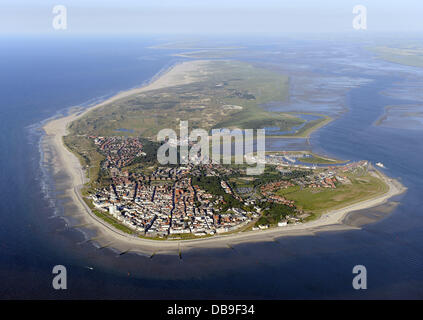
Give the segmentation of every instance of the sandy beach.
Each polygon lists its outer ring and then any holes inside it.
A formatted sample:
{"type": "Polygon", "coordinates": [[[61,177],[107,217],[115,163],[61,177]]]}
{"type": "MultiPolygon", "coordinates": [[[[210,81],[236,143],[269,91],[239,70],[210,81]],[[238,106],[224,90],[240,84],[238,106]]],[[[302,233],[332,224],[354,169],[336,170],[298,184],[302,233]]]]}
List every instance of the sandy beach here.
{"type": "Polygon", "coordinates": [[[237,243],[245,242],[274,241],[276,237],[287,236],[310,235],[317,232],[335,230],[344,230],[356,228],[342,223],[346,215],[351,212],[371,208],[386,203],[391,198],[404,192],[406,188],[397,181],[379,173],[381,177],[389,187],[388,192],[380,196],[325,213],[318,219],[307,223],[291,225],[264,230],[236,233],[192,240],[154,240],[144,239],[126,234],[114,228],[93,214],[83,200],[79,190],[86,183],[87,179],[77,157],[64,146],[62,138],[67,134],[67,128],[70,123],[90,111],[122,98],[151,90],[192,83],[199,80],[204,73],[206,62],[200,60],[178,64],[144,87],[134,89],[119,93],[111,98],[82,112],[68,115],[64,117],[52,120],[43,127],[46,134],[43,143],[51,152],[55,168],[65,173],[69,181],[66,185],[66,195],[71,201],[73,205],[71,214],[79,220],[80,224],[91,230],[95,230],[96,234],[95,239],[87,239],[87,241],[94,241],[100,245],[110,247],[122,252],[138,252],[146,254],[151,254],[159,252],[178,252],[192,248],[206,248],[227,247],[237,243]]]}

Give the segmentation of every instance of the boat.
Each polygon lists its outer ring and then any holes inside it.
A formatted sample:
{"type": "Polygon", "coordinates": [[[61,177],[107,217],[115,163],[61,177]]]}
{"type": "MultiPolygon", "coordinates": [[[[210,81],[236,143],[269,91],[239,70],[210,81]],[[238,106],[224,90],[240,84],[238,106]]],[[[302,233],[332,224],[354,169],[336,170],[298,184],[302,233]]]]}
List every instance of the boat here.
{"type": "Polygon", "coordinates": [[[377,161],[376,166],[383,168],[385,168],[384,164],[380,162],[378,162],[377,161]]]}

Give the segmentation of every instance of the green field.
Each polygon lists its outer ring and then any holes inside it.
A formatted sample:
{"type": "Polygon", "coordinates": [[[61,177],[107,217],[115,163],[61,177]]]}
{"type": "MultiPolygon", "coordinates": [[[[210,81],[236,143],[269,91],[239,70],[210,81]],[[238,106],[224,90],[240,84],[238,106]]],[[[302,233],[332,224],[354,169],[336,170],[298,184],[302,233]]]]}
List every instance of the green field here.
{"type": "Polygon", "coordinates": [[[380,179],[369,174],[359,175],[350,174],[349,177],[351,181],[351,184],[338,185],[336,189],[324,188],[310,188],[302,189],[298,186],[290,187],[286,189],[279,190],[277,194],[284,196],[288,199],[296,201],[299,208],[309,213],[320,214],[326,211],[341,208],[357,202],[365,200],[387,192],[388,186],[380,179]]]}
{"type": "Polygon", "coordinates": [[[400,64],[419,67],[423,67],[423,48],[419,46],[397,47],[377,46],[379,47],[375,47],[369,48],[372,52],[376,53],[380,59],[400,64]]]}

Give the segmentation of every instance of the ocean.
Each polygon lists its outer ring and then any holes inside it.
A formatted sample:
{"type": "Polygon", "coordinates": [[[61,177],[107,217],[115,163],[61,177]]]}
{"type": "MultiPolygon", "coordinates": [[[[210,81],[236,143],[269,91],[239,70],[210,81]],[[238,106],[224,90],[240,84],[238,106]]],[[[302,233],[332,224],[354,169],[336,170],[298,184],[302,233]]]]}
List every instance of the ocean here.
{"type": "MultiPolygon", "coordinates": [[[[303,141],[275,141],[268,148],[306,148],[342,159],[384,162],[386,174],[399,179],[409,190],[395,199],[398,203],[392,211],[385,206],[354,214],[375,221],[356,230],[321,232],[309,236],[281,237],[272,242],[241,244],[222,249],[199,249],[173,254],[157,254],[152,257],[129,253],[122,255],[108,248],[100,248],[85,238],[90,229],[72,227],[74,222],[64,215],[59,179],[53,179],[46,159],[40,148],[41,126],[47,119],[59,116],[72,106],[87,106],[121,91],[140,85],[181,59],[171,55],[179,50],[149,48],[158,42],[152,37],[89,38],[57,37],[4,37],[0,39],[0,118],[2,131],[0,147],[0,190],[2,197],[0,204],[0,298],[83,299],[191,299],[239,299],[250,298],[265,299],[336,298],[423,298],[423,245],[422,198],[423,130],[374,126],[375,121],[384,113],[385,106],[403,103],[422,103],[410,92],[400,97],[384,93],[391,88],[400,86],[403,81],[423,78],[422,70],[377,61],[357,43],[329,43],[288,41],[265,49],[284,52],[263,58],[241,55],[239,59],[255,62],[264,62],[290,74],[294,80],[308,75],[283,67],[287,63],[294,62],[308,72],[323,77],[323,82],[343,99],[334,101],[321,97],[314,102],[297,94],[301,88],[295,87],[290,103],[320,110],[329,106],[338,119],[303,141]],[[357,291],[352,288],[352,270],[355,265],[366,265],[368,276],[368,289],[357,291]],[[67,267],[68,289],[59,291],[52,288],[52,270],[55,265],[63,265],[67,267]]],[[[289,105],[277,105],[272,107],[284,111],[289,105]]],[[[319,77],[315,76],[310,86],[317,86],[319,77]]],[[[347,220],[353,223],[357,220],[352,214],[347,220]]]]}

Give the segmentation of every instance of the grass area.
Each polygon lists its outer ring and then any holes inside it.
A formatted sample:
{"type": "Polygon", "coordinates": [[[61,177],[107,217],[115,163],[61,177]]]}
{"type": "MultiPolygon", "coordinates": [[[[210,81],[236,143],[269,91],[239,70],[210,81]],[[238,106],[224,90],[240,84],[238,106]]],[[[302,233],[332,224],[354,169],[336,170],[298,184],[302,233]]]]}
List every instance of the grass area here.
{"type": "Polygon", "coordinates": [[[320,214],[328,210],[338,209],[360,201],[366,200],[385,193],[388,191],[388,187],[382,180],[367,173],[363,175],[351,174],[349,177],[351,184],[338,185],[336,189],[324,188],[310,188],[302,189],[298,186],[290,187],[286,189],[281,189],[276,193],[296,202],[297,206],[309,213],[320,214]]]}
{"type": "Polygon", "coordinates": [[[63,138],[64,145],[72,152],[77,156],[83,168],[87,168],[86,172],[88,177],[92,183],[100,183],[101,177],[100,167],[101,163],[105,158],[102,154],[97,151],[97,149],[92,140],[85,136],[68,135],[63,138]]]}
{"type": "Polygon", "coordinates": [[[333,120],[331,117],[324,115],[319,114],[320,117],[321,115],[321,118],[314,120],[312,120],[307,123],[296,133],[296,136],[305,138],[309,137],[311,133],[324,126],[331,122],[333,120]]]}
{"type": "Polygon", "coordinates": [[[288,215],[295,215],[295,208],[290,207],[283,204],[272,202],[268,202],[261,205],[263,211],[261,216],[254,225],[257,227],[263,225],[275,226],[280,221],[288,215]]]}
{"type": "Polygon", "coordinates": [[[175,240],[173,241],[182,240],[189,240],[207,238],[214,236],[209,234],[208,234],[200,236],[197,236],[191,233],[186,233],[188,234],[174,234],[170,235],[167,237],[161,239],[170,240],[175,240]]]}
{"type": "Polygon", "coordinates": [[[98,217],[115,228],[126,233],[130,234],[134,234],[136,232],[130,228],[124,225],[108,213],[102,212],[96,209],[95,208],[91,202],[85,198],[83,198],[85,203],[89,206],[90,210],[98,217]]]}
{"type": "Polygon", "coordinates": [[[129,234],[133,234],[134,232],[133,230],[127,227],[120,223],[115,219],[111,216],[107,214],[94,209],[92,211],[95,215],[103,220],[117,229],[129,234]]]}
{"type": "Polygon", "coordinates": [[[256,129],[271,126],[278,126],[283,132],[305,122],[291,113],[269,112],[260,107],[264,104],[276,101],[283,101],[287,98],[289,89],[287,76],[242,62],[232,61],[210,61],[203,71],[203,76],[197,78],[197,82],[191,84],[166,88],[133,95],[116,101],[91,111],[81,118],[73,122],[69,128],[72,135],[117,135],[140,136],[153,139],[162,128],[170,128],[178,131],[180,120],[189,120],[189,127],[209,130],[213,128],[241,128],[256,129]]]}
{"type": "Polygon", "coordinates": [[[253,181],[257,179],[255,178],[250,179],[250,177],[233,177],[229,179],[230,184],[232,185],[236,188],[253,188],[254,186],[253,181]]]}
{"type": "Polygon", "coordinates": [[[333,121],[333,118],[330,117],[326,115],[321,114],[305,113],[289,113],[293,115],[300,114],[305,114],[310,115],[319,116],[319,118],[314,120],[309,121],[303,126],[294,134],[280,135],[266,135],[267,138],[307,138],[315,131],[333,121]]]}
{"type": "Polygon", "coordinates": [[[311,156],[307,157],[298,158],[298,160],[304,163],[315,164],[340,164],[348,162],[349,161],[340,160],[325,158],[325,157],[314,154],[311,154],[311,156]]]}
{"type": "Polygon", "coordinates": [[[379,46],[375,47],[369,48],[369,50],[377,54],[379,58],[388,61],[404,65],[419,67],[423,67],[423,48],[418,46],[400,47],[395,47],[379,46]]]}

